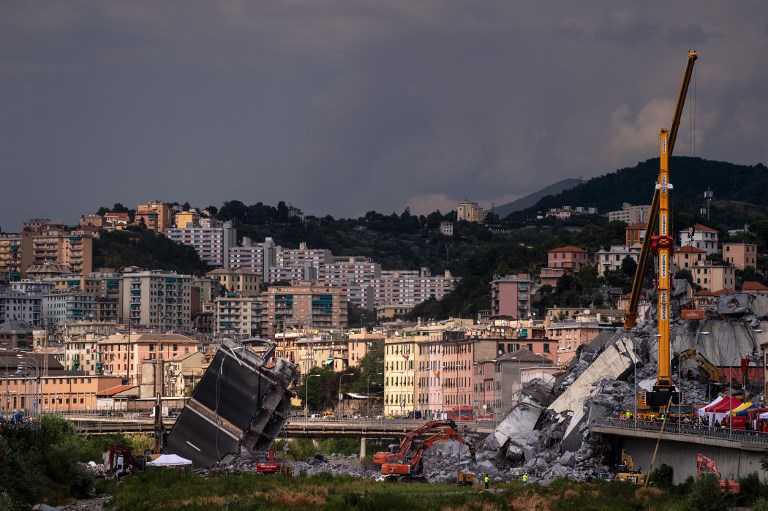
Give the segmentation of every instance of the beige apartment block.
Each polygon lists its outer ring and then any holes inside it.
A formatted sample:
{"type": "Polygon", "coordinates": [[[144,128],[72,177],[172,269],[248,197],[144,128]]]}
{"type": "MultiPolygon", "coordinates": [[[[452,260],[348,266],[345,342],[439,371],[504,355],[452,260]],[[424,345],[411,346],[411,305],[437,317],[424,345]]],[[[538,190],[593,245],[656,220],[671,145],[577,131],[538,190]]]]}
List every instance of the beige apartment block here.
{"type": "Polygon", "coordinates": [[[120,318],[123,323],[136,327],[141,326],[157,329],[161,331],[178,331],[187,332],[191,330],[191,286],[192,278],[188,275],[180,275],[173,272],[153,271],[141,271],[124,273],[121,283],[120,292],[120,318]]]}
{"type": "Polygon", "coordinates": [[[269,288],[266,294],[266,300],[263,310],[262,327],[266,332],[268,337],[273,337],[277,332],[286,330],[292,327],[297,328],[315,328],[327,330],[346,328],[347,324],[347,296],[344,288],[331,287],[302,282],[297,285],[289,286],[274,286],[269,288]]]}
{"type": "Polygon", "coordinates": [[[222,286],[230,293],[245,297],[258,295],[261,281],[261,277],[253,271],[245,269],[222,269],[224,268],[211,271],[206,274],[207,277],[218,282],[222,286]]]}
{"type": "Polygon", "coordinates": [[[32,236],[23,236],[22,234],[6,233],[0,233],[0,278],[8,280],[18,280],[29,266],[33,263],[32,240],[32,236]]]}
{"type": "Polygon", "coordinates": [[[114,376],[118,376],[127,380],[130,385],[141,385],[142,363],[146,360],[171,360],[181,355],[197,352],[198,341],[179,334],[135,333],[121,333],[112,335],[98,342],[98,347],[104,374],[114,376]]]}
{"type": "Polygon", "coordinates": [[[562,367],[569,363],[574,358],[579,347],[593,340],[605,328],[597,323],[592,323],[570,321],[566,322],[556,322],[547,324],[547,337],[557,343],[557,355],[555,360],[555,364],[562,367]]]}
{"type": "Polygon", "coordinates": [[[757,244],[729,242],[731,243],[723,243],[722,252],[723,260],[738,269],[743,270],[748,267],[757,268],[757,244]]]}
{"type": "Polygon", "coordinates": [[[383,343],[386,337],[383,333],[371,333],[364,331],[360,332],[353,332],[349,334],[348,342],[349,356],[349,366],[358,366],[361,359],[367,355],[373,345],[379,343],[383,343]]]}
{"type": "Polygon", "coordinates": [[[687,270],[692,272],[693,267],[701,264],[706,261],[707,254],[705,250],[691,246],[684,246],[673,253],[673,261],[678,270],[687,270]]]}
{"type": "Polygon", "coordinates": [[[35,378],[29,377],[6,376],[0,380],[0,410],[5,414],[16,412],[31,414],[38,410],[44,413],[83,411],[96,409],[96,393],[120,385],[122,380],[117,377],[70,375],[58,375],[56,376],[41,376],[39,388],[35,382],[35,378]],[[37,407],[33,406],[37,401],[37,407]]]}
{"type": "Polygon", "coordinates": [[[233,293],[226,296],[217,298],[214,303],[215,307],[215,322],[214,331],[218,333],[233,335],[245,338],[256,336],[261,330],[263,300],[252,296],[238,296],[233,293]]]}
{"type": "Polygon", "coordinates": [[[416,392],[416,370],[418,366],[418,340],[425,341],[425,336],[403,336],[388,337],[385,341],[384,350],[384,415],[389,416],[404,416],[414,411],[417,399],[416,392]]]}
{"type": "Polygon", "coordinates": [[[22,257],[30,264],[22,267],[22,275],[26,275],[29,268],[34,265],[44,265],[57,264],[65,267],[74,274],[85,275],[93,271],[93,237],[87,236],[75,235],[69,232],[56,228],[50,228],[40,233],[28,232],[22,234],[22,238],[28,238],[31,242],[22,242],[22,247],[29,247],[31,258],[22,257]]]}
{"type": "Polygon", "coordinates": [[[159,201],[151,201],[146,204],[139,204],[134,219],[134,224],[139,225],[143,223],[147,229],[159,232],[164,232],[167,228],[171,226],[171,214],[169,205],[159,201]]]}
{"type": "Polygon", "coordinates": [[[712,261],[703,261],[691,269],[694,283],[700,286],[704,291],[716,292],[724,290],[735,290],[735,270],[734,266],[713,264],[712,261]]]}

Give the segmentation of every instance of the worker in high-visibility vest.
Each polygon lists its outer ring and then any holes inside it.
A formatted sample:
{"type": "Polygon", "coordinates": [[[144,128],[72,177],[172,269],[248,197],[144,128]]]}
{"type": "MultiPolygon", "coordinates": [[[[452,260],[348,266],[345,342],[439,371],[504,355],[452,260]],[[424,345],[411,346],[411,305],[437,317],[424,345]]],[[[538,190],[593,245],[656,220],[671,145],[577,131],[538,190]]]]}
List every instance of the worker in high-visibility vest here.
{"type": "Polygon", "coordinates": [[[524,485],[527,485],[528,476],[527,473],[525,473],[522,478],[524,485]]]}

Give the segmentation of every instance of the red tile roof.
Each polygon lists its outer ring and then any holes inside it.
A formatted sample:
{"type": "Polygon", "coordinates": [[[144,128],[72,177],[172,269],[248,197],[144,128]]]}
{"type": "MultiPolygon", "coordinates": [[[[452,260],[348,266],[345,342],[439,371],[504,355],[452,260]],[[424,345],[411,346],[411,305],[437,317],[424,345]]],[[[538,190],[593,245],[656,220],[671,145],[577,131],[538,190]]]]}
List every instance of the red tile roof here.
{"type": "Polygon", "coordinates": [[[642,222],[636,222],[627,226],[625,229],[637,229],[641,228],[643,229],[647,228],[647,224],[642,222]]]}
{"type": "Polygon", "coordinates": [[[681,253],[706,253],[706,251],[702,249],[695,247],[687,245],[686,245],[681,248],[677,250],[676,251],[676,252],[681,253]]]}
{"type": "Polygon", "coordinates": [[[119,385],[96,393],[97,397],[108,397],[113,396],[124,391],[136,388],[138,386],[124,385],[119,385]]]}
{"type": "Polygon", "coordinates": [[[572,252],[585,253],[586,251],[585,250],[575,246],[567,246],[563,247],[560,247],[549,251],[549,253],[553,253],[572,252]]]}
{"type": "Polygon", "coordinates": [[[742,291],[768,291],[768,287],[757,281],[745,281],[742,287],[742,291]]]}

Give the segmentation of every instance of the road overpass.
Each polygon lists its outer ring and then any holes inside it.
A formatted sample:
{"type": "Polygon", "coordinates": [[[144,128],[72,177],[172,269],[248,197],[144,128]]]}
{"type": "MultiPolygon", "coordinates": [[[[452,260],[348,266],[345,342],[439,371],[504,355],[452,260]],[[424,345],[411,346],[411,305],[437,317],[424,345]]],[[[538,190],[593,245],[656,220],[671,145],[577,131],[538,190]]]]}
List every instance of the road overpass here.
{"type": "Polygon", "coordinates": [[[609,418],[600,418],[589,426],[590,434],[598,434],[617,444],[614,452],[619,452],[622,448],[633,457],[635,466],[643,471],[648,471],[658,441],[659,446],[653,468],[666,464],[674,468],[674,483],[679,484],[690,476],[696,477],[696,460],[699,453],[715,460],[721,473],[725,477],[737,478],[753,472],[762,473],[761,459],[768,454],[768,434],[752,431],[734,430],[693,425],[666,424],[663,433],[659,423],[609,418]]]}
{"type": "MultiPolygon", "coordinates": [[[[366,439],[401,438],[408,432],[424,424],[424,420],[397,419],[377,420],[331,420],[325,419],[315,420],[302,418],[289,418],[279,436],[286,438],[360,438],[360,457],[366,457],[366,439]]],[[[150,435],[154,433],[154,421],[145,419],[113,418],[86,416],[68,416],[67,419],[71,421],[79,432],[94,435],[102,435],[119,433],[128,434],[145,434],[150,435]]],[[[493,432],[496,425],[488,422],[469,421],[456,423],[460,433],[472,436],[484,436],[493,432]]],[[[167,430],[172,429],[175,418],[165,418],[163,422],[167,430]]]]}

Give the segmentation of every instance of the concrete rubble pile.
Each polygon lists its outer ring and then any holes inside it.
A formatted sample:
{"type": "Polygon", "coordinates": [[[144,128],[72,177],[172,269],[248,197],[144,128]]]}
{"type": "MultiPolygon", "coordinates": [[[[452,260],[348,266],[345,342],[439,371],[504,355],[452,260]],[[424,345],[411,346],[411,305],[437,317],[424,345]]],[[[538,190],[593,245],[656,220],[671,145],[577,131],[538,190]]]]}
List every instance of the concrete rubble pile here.
{"type": "MultiPolygon", "coordinates": [[[[478,456],[484,471],[493,474],[492,463],[499,478],[514,477],[527,473],[531,479],[546,482],[560,476],[583,481],[598,472],[609,471],[610,452],[602,440],[589,435],[589,424],[599,417],[620,417],[628,410],[634,413],[636,391],[650,390],[656,381],[658,346],[654,319],[650,318],[628,334],[621,330],[610,334],[605,333],[582,349],[552,388],[541,382],[532,382],[522,390],[520,401],[481,446],[478,456]]],[[[738,366],[742,357],[750,356],[761,361],[760,344],[768,340],[762,334],[765,319],[768,314],[768,297],[737,294],[720,296],[716,317],[699,321],[675,320],[671,326],[671,347],[673,354],[693,348],[716,366],[738,366]]],[[[687,403],[703,404],[709,402],[706,379],[697,372],[697,363],[692,361],[681,363],[677,373],[672,375],[673,382],[684,392],[687,403]]],[[[762,396],[755,396],[755,400],[762,401],[762,396]]]]}

